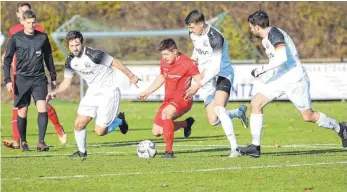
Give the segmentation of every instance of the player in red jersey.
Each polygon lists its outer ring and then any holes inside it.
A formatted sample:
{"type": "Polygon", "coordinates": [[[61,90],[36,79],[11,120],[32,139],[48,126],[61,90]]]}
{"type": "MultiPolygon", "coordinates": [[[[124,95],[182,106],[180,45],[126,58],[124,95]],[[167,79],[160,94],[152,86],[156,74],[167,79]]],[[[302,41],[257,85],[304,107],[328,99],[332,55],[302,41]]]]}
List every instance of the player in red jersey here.
{"type": "MultiPolygon", "coordinates": [[[[19,149],[19,141],[20,137],[17,124],[18,108],[13,107],[12,120],[11,122],[12,126],[12,138],[10,141],[6,140],[3,141],[3,145],[7,147],[15,149],[19,149]]],[[[54,108],[49,104],[47,103],[48,112],[48,116],[51,121],[54,125],[56,131],[62,144],[65,144],[67,140],[67,135],[66,135],[62,126],[59,122],[58,117],[56,113],[54,108]]],[[[31,5],[28,3],[18,3],[17,6],[17,11],[16,13],[20,23],[11,27],[9,31],[9,35],[10,37],[16,33],[25,29],[22,23],[22,16],[25,11],[30,10],[31,10],[31,5]]],[[[12,81],[12,85],[15,85],[16,66],[17,60],[15,56],[14,56],[12,64],[12,74],[13,76],[12,81]]],[[[44,29],[40,26],[36,24],[35,30],[42,32],[44,32],[44,29]]],[[[12,99],[14,99],[14,94],[12,91],[12,99]]],[[[2,58],[4,58],[4,53],[2,58]]]]}
{"type": "Polygon", "coordinates": [[[152,84],[147,89],[147,90],[137,95],[137,99],[142,101],[147,99],[149,95],[161,87],[165,82],[165,98],[156,115],[153,125],[152,132],[154,136],[159,136],[163,135],[166,146],[166,149],[163,158],[173,158],[174,156],[172,149],[174,135],[174,131],[184,128],[184,135],[187,139],[191,133],[191,128],[194,120],[191,116],[184,121],[173,121],[180,117],[191,109],[193,102],[192,98],[185,99],[185,94],[191,83],[193,77],[198,87],[201,79],[198,68],[194,61],[177,50],[177,46],[174,40],[170,39],[163,39],[157,47],[157,49],[162,55],[160,66],[160,74],[152,84]]]}

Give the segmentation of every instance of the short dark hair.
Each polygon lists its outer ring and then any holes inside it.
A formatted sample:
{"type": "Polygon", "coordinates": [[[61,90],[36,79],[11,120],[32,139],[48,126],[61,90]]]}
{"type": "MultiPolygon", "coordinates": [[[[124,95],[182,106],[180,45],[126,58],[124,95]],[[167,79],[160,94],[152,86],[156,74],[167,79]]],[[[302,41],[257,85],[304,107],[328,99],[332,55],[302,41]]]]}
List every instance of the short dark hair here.
{"type": "Polygon", "coordinates": [[[167,50],[172,51],[173,49],[177,49],[177,46],[174,40],[170,38],[166,39],[165,39],[160,42],[157,46],[157,51],[162,52],[160,51],[167,50]]]}
{"type": "Polygon", "coordinates": [[[74,31],[69,31],[66,36],[67,45],[68,44],[70,43],[68,42],[77,38],[80,39],[80,42],[83,43],[83,36],[81,32],[77,30],[72,30],[74,31]]]}
{"type": "Polygon", "coordinates": [[[205,20],[205,18],[203,14],[200,10],[194,10],[190,12],[185,19],[185,21],[186,25],[190,25],[191,23],[195,23],[204,22],[205,20]]]}
{"type": "Polygon", "coordinates": [[[28,10],[23,13],[23,18],[24,20],[27,19],[35,18],[36,20],[36,15],[34,11],[30,10],[28,10]]]}
{"type": "Polygon", "coordinates": [[[268,15],[265,11],[261,10],[259,10],[255,12],[248,17],[248,22],[252,24],[253,25],[257,25],[261,27],[262,28],[270,27],[269,26],[269,19],[268,15]]]}
{"type": "Polygon", "coordinates": [[[19,12],[19,8],[26,6],[28,6],[31,10],[31,5],[29,3],[23,2],[25,3],[22,2],[20,3],[18,3],[17,6],[17,12],[19,12]]]}

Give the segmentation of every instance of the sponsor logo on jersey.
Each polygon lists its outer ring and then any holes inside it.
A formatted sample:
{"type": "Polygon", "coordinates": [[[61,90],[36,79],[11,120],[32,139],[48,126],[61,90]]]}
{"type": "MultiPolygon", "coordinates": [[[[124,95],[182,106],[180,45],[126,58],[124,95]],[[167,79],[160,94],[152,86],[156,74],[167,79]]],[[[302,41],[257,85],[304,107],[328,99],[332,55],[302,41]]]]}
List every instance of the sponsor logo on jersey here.
{"type": "Polygon", "coordinates": [[[80,71],[82,74],[87,75],[91,75],[95,73],[92,71],[80,71]]]}
{"type": "Polygon", "coordinates": [[[208,53],[208,51],[204,51],[198,48],[196,48],[196,50],[199,54],[203,55],[207,55],[208,53]]]}
{"type": "Polygon", "coordinates": [[[42,53],[41,48],[40,50],[35,52],[38,58],[42,53]]]}
{"type": "Polygon", "coordinates": [[[87,62],[84,63],[84,64],[86,68],[90,68],[91,66],[91,64],[87,62]]]}

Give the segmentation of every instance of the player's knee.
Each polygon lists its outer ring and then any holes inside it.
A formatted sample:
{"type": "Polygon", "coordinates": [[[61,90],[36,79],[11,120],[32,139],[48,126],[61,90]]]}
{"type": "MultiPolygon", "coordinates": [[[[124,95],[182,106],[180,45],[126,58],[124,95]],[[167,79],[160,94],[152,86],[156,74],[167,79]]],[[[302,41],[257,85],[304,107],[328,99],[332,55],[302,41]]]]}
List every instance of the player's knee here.
{"type": "Polygon", "coordinates": [[[307,111],[301,113],[302,117],[305,122],[314,122],[313,116],[313,112],[307,111]]]}
{"type": "Polygon", "coordinates": [[[74,126],[75,130],[80,131],[84,129],[85,127],[83,123],[77,120],[76,120],[74,124],[74,126]]]}
{"type": "Polygon", "coordinates": [[[262,109],[262,102],[261,101],[256,99],[252,99],[251,101],[252,111],[261,111],[262,109]]]}
{"type": "Polygon", "coordinates": [[[162,113],[162,117],[163,121],[165,119],[172,119],[173,118],[173,114],[169,113],[168,112],[164,110],[162,113]]]}
{"type": "Polygon", "coordinates": [[[156,137],[158,137],[162,136],[162,133],[161,133],[156,130],[152,130],[152,135],[156,137]]]}
{"type": "Polygon", "coordinates": [[[220,124],[219,118],[215,115],[208,117],[209,124],[213,126],[216,126],[220,124]]]}
{"type": "Polygon", "coordinates": [[[225,114],[226,110],[225,107],[219,106],[215,106],[214,109],[215,114],[219,117],[220,116],[224,114],[225,114]]]}
{"type": "Polygon", "coordinates": [[[107,131],[107,129],[103,128],[96,127],[95,130],[95,131],[98,136],[102,136],[106,135],[107,131]]]}

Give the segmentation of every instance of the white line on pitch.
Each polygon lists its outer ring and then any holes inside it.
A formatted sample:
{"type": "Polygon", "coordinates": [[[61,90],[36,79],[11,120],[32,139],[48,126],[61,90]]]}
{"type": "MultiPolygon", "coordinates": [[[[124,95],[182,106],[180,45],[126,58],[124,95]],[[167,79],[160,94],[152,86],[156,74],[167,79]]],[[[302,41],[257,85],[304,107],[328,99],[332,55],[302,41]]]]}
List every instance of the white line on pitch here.
{"type": "Polygon", "coordinates": [[[24,180],[45,179],[69,179],[76,178],[97,177],[109,177],[120,176],[141,175],[153,175],[160,174],[181,173],[185,173],[206,172],[222,171],[233,170],[258,169],[277,168],[294,167],[319,166],[326,165],[330,165],[347,164],[347,161],[343,161],[339,162],[324,162],[307,164],[291,164],[279,165],[255,166],[243,167],[239,166],[235,167],[226,167],[214,168],[202,169],[182,170],[172,171],[150,172],[140,172],[118,173],[103,174],[95,175],[83,175],[61,176],[49,176],[43,177],[21,178],[2,178],[1,180],[5,181],[18,180],[24,180]]]}

